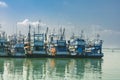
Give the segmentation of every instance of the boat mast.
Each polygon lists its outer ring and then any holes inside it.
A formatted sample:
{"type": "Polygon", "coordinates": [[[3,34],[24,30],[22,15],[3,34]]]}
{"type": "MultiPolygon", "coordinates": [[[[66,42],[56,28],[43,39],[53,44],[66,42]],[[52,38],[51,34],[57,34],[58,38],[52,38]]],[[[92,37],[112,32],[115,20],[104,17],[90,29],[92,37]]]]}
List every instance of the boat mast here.
{"type": "Polygon", "coordinates": [[[40,32],[39,33],[40,30],[40,23],[41,21],[39,19],[38,24],[38,35],[40,32]]]}
{"type": "Polygon", "coordinates": [[[2,27],[0,23],[0,29],[2,27]]]}
{"type": "MultiPolygon", "coordinates": [[[[29,25],[29,27],[28,38],[29,46],[32,46],[30,45],[31,39],[31,32],[30,34],[31,30],[31,25],[29,25]]],[[[30,48],[29,49],[30,51],[30,48]]]]}
{"type": "MultiPolygon", "coordinates": [[[[0,29],[2,27],[0,23],[0,29]]],[[[0,33],[0,37],[1,39],[1,35],[0,33]]]]}
{"type": "Polygon", "coordinates": [[[45,41],[47,41],[47,37],[48,31],[48,26],[45,33],[45,41]]]}
{"type": "Polygon", "coordinates": [[[83,39],[84,38],[84,34],[83,36],[84,32],[85,31],[81,30],[80,38],[83,39]]]}
{"type": "Polygon", "coordinates": [[[65,38],[65,29],[64,27],[62,35],[63,39],[65,38]]]}
{"type": "Polygon", "coordinates": [[[65,36],[65,27],[62,31],[62,28],[60,29],[61,33],[60,40],[63,40],[65,36]]]}
{"type": "Polygon", "coordinates": [[[99,41],[100,35],[98,33],[96,36],[97,41],[99,41]]]}

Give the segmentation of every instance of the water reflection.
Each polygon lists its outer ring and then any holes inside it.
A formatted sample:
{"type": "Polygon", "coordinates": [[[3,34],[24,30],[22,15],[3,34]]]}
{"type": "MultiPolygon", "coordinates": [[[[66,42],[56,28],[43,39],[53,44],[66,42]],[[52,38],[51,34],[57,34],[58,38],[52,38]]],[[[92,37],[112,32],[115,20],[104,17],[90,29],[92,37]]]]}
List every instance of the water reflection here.
{"type": "Polygon", "coordinates": [[[0,61],[0,80],[78,80],[83,79],[87,80],[89,79],[94,80],[101,80],[102,78],[102,59],[65,59],[67,58],[61,59],[62,58],[56,59],[49,58],[41,59],[21,59],[5,58],[1,58],[0,61]]]}

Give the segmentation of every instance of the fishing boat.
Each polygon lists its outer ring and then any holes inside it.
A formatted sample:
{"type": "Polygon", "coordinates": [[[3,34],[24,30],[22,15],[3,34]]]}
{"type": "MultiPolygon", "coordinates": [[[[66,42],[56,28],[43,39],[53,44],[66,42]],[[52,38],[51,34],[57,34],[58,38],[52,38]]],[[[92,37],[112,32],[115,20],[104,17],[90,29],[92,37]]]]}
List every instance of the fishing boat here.
{"type": "Polygon", "coordinates": [[[14,35],[16,34],[9,36],[9,40],[8,43],[9,41],[8,53],[9,55],[14,56],[24,56],[25,51],[24,50],[24,34],[23,36],[20,32],[19,35],[14,35]]]}
{"type": "Polygon", "coordinates": [[[33,54],[41,54],[41,55],[46,53],[44,45],[45,44],[44,41],[44,34],[34,34],[34,41],[33,50],[33,54]]]}
{"type": "Polygon", "coordinates": [[[91,57],[103,57],[104,56],[102,52],[102,45],[103,41],[102,40],[98,40],[93,43],[95,44],[89,45],[91,44],[87,44],[85,52],[85,55],[91,57]]]}
{"type": "Polygon", "coordinates": [[[46,28],[46,32],[45,33],[41,33],[39,32],[39,28],[40,26],[38,24],[38,31],[37,35],[34,31],[34,35],[33,38],[34,36],[33,47],[32,54],[35,55],[46,55],[48,53],[46,52],[47,46],[47,42],[46,44],[47,40],[48,27],[46,28]]]}
{"type": "Polygon", "coordinates": [[[59,40],[57,40],[57,46],[56,47],[57,55],[70,55],[68,53],[68,49],[67,44],[65,38],[65,29],[64,27],[62,31],[62,27],[60,30],[61,34],[60,35],[59,40]]]}
{"type": "MultiPolygon", "coordinates": [[[[102,58],[104,56],[102,52],[102,47],[103,41],[99,39],[99,35],[97,35],[97,39],[94,39],[91,43],[82,37],[83,31],[81,31],[81,35],[79,36],[72,35],[72,36],[68,42],[65,38],[65,28],[60,28],[60,32],[59,34],[53,33],[49,35],[48,34],[48,26],[45,33],[43,33],[39,32],[39,24],[38,27],[38,33],[35,33],[35,30],[33,36],[33,41],[32,38],[31,29],[31,25],[29,25],[28,37],[27,40],[24,40],[24,37],[16,40],[13,40],[17,38],[15,38],[13,39],[8,48],[6,53],[3,53],[6,55],[0,55],[0,57],[12,57],[17,58],[15,57],[28,58],[102,58]]],[[[0,46],[3,46],[5,42],[2,42],[0,38],[0,46]]],[[[5,47],[1,47],[3,48],[5,47]]]]}
{"type": "Polygon", "coordinates": [[[7,39],[5,35],[7,34],[3,31],[0,31],[0,55],[6,55],[5,52],[6,52],[7,44],[7,39]]]}
{"type": "Polygon", "coordinates": [[[65,27],[62,31],[62,28],[60,28],[60,34],[51,34],[50,36],[50,40],[48,49],[47,50],[49,51],[47,51],[49,55],[58,56],[56,55],[60,56],[64,55],[62,56],[66,55],[64,56],[68,55],[68,52],[66,40],[64,39],[65,27]]]}
{"type": "MultiPolygon", "coordinates": [[[[100,57],[100,58],[104,56],[102,52],[102,47],[103,41],[99,39],[99,35],[97,35],[97,39],[94,39],[92,42],[92,43],[87,42],[84,38],[83,40],[83,35],[79,36],[81,37],[77,36],[77,37],[73,35],[75,34],[73,34],[70,41],[68,41],[69,43],[69,47],[68,47],[70,55],[78,56],[87,57],[98,57],[96,58],[100,57]]],[[[83,34],[83,31],[81,31],[81,34],[83,34]]]]}
{"type": "Polygon", "coordinates": [[[85,53],[85,40],[83,39],[75,38],[77,39],[73,39],[67,42],[69,42],[69,49],[68,47],[70,55],[84,55],[85,53]]]}

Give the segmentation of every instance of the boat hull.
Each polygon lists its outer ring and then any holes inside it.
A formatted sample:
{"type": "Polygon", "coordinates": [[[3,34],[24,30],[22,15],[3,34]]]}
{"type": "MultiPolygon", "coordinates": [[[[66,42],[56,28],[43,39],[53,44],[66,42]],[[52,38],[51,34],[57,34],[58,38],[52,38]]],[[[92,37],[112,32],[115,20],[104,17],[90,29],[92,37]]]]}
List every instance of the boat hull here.
{"type": "Polygon", "coordinates": [[[43,54],[30,54],[24,55],[26,54],[22,55],[0,55],[0,57],[11,58],[102,58],[104,55],[103,54],[99,55],[55,55],[55,56],[43,54]]]}

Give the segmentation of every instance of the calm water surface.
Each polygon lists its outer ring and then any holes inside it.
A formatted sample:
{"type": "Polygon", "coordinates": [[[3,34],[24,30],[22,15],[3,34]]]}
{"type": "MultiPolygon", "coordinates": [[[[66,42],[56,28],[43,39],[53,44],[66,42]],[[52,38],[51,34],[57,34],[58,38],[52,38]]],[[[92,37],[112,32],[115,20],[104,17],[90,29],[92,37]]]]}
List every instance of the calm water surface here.
{"type": "Polygon", "coordinates": [[[109,51],[104,51],[105,55],[102,59],[65,59],[67,58],[61,59],[62,58],[56,59],[49,58],[35,59],[24,59],[4,58],[0,58],[0,80],[120,80],[120,51],[113,51],[115,52],[109,51]]]}

